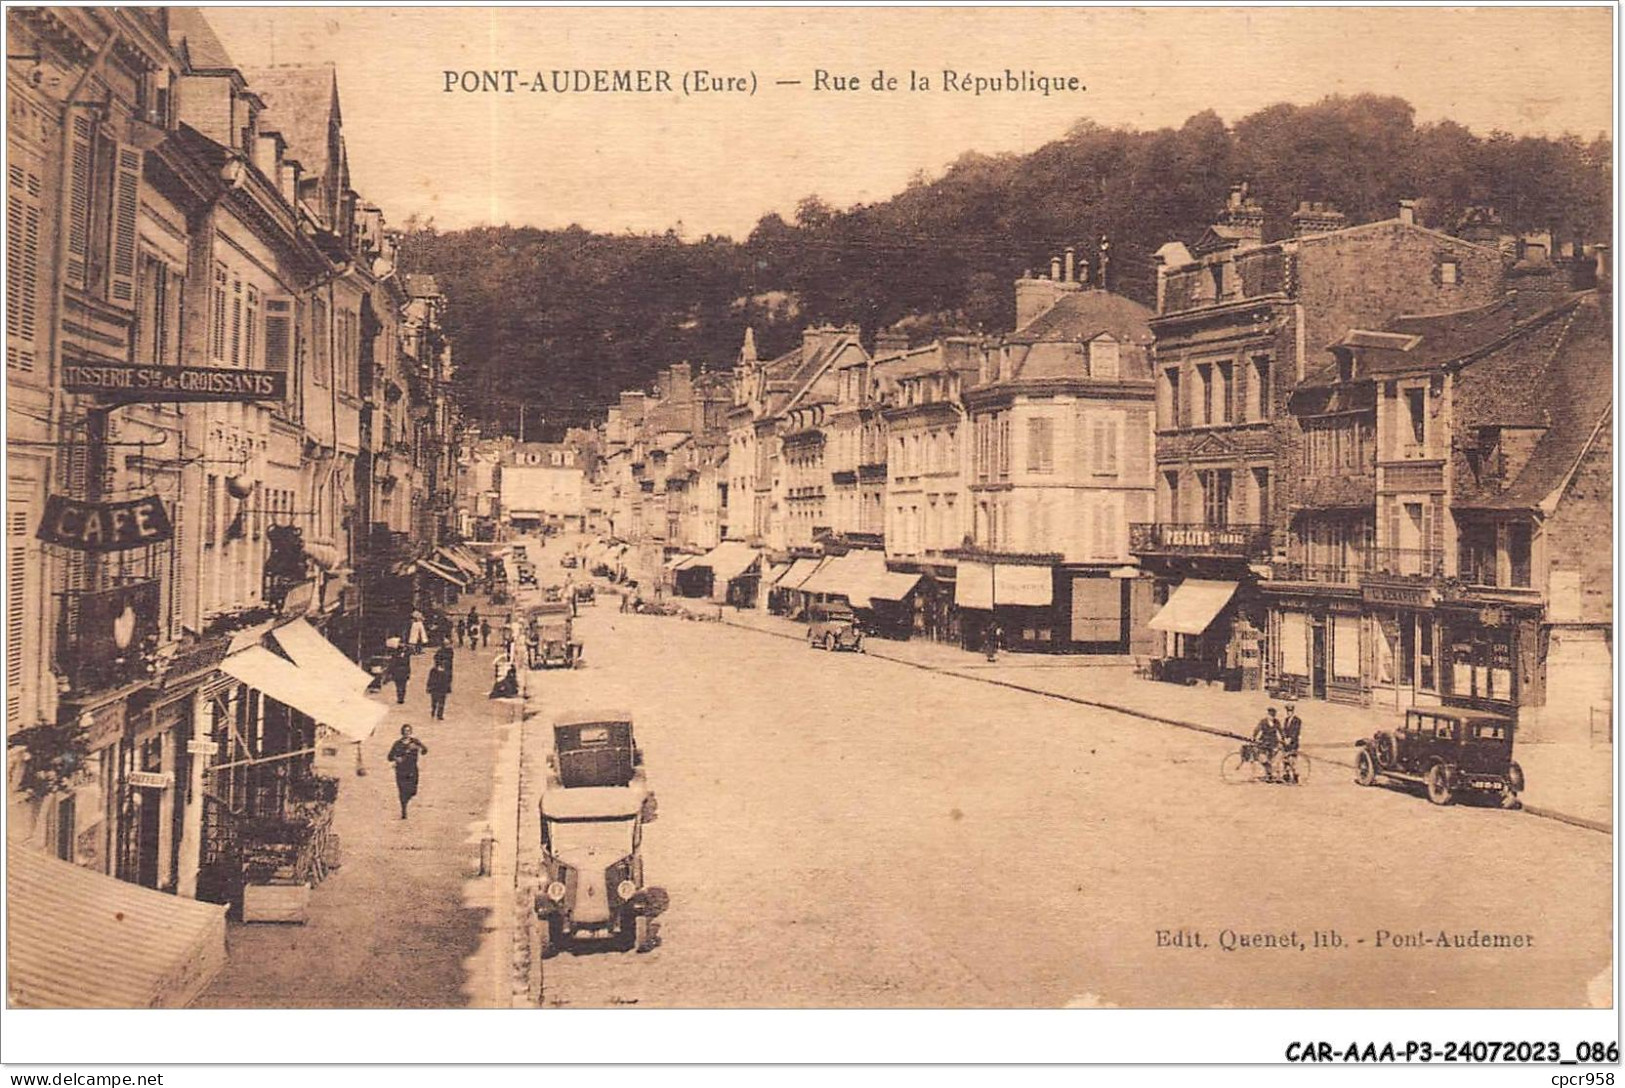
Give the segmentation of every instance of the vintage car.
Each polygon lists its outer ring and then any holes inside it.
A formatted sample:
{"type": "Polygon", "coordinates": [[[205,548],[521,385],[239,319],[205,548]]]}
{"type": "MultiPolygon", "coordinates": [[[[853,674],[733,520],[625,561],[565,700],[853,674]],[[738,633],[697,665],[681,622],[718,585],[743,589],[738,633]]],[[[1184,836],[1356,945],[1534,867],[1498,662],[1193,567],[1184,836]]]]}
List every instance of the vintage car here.
{"type": "Polygon", "coordinates": [[[1373,785],[1381,778],[1421,785],[1432,803],[1446,806],[1464,792],[1499,795],[1504,805],[1514,806],[1525,784],[1522,768],[1512,758],[1516,720],[1500,714],[1455,707],[1421,707],[1408,710],[1403,724],[1395,731],[1380,731],[1357,742],[1356,781],[1363,786],[1373,785]]]}
{"type": "Polygon", "coordinates": [[[569,605],[561,602],[548,602],[531,607],[526,628],[535,632],[534,642],[527,638],[530,649],[530,668],[575,668],[581,664],[583,645],[574,639],[569,605]]]}
{"type": "Polygon", "coordinates": [[[609,942],[622,950],[648,951],[650,945],[650,920],[654,905],[644,882],[641,839],[648,795],[641,783],[567,787],[551,777],[539,800],[543,872],[533,902],[538,924],[534,930],[538,953],[545,958],[571,942],[609,942]]]}
{"type": "Polygon", "coordinates": [[[578,557],[573,554],[567,554],[561,558],[560,563],[561,567],[568,569],[573,569],[577,567],[579,563],[578,557]]]}
{"type": "Polygon", "coordinates": [[[596,604],[595,587],[591,584],[582,584],[573,587],[573,599],[578,604],[596,604]]]}
{"type": "Polygon", "coordinates": [[[534,587],[538,584],[536,568],[534,564],[522,560],[515,563],[516,580],[520,587],[534,587]]]}
{"type": "Polygon", "coordinates": [[[565,601],[565,592],[563,586],[556,584],[551,584],[543,588],[543,599],[548,602],[553,603],[565,601]]]}
{"type": "Polygon", "coordinates": [[[806,615],[808,626],[807,635],[809,646],[829,651],[846,650],[861,652],[863,648],[863,632],[852,610],[848,606],[829,604],[815,604],[808,607],[806,615]]]}
{"type": "Polygon", "coordinates": [[[637,785],[646,790],[642,750],[636,745],[632,715],[622,710],[587,710],[560,714],[553,722],[553,749],[548,755],[548,788],[569,788],[637,785]]]}

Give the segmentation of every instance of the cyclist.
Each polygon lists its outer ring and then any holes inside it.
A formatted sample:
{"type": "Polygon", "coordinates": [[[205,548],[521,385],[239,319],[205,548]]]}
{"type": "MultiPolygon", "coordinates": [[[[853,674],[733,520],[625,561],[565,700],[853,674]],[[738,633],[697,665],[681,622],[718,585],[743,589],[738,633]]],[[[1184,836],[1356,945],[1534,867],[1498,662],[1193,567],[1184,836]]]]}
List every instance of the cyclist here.
{"type": "Polygon", "coordinates": [[[1275,757],[1281,741],[1281,724],[1278,717],[1278,710],[1273,704],[1267,708],[1265,717],[1258,722],[1252,737],[1249,754],[1251,759],[1262,764],[1265,771],[1265,782],[1276,782],[1275,757]]]}

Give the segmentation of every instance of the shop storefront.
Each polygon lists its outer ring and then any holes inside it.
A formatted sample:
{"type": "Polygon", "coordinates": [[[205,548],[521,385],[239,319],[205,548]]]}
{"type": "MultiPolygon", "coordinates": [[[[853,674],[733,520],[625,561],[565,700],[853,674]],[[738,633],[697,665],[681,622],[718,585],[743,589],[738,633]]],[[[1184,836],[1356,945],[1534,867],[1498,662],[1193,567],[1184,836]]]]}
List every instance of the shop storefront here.
{"type": "MultiPolygon", "coordinates": [[[[1267,670],[1257,668],[1260,662],[1279,659],[1280,634],[1268,625],[1269,612],[1252,579],[1187,577],[1171,585],[1160,580],[1155,595],[1163,599],[1146,627],[1162,637],[1161,657],[1153,663],[1153,676],[1170,682],[1217,682],[1232,690],[1241,690],[1248,685],[1265,683],[1267,670]]],[[[1288,660],[1292,667],[1305,669],[1294,653],[1288,660]]]]}
{"type": "Polygon", "coordinates": [[[1462,601],[1441,603],[1438,610],[1442,671],[1443,696],[1448,703],[1514,713],[1518,707],[1539,705],[1543,701],[1539,646],[1541,635],[1539,613],[1529,609],[1462,601]]]}

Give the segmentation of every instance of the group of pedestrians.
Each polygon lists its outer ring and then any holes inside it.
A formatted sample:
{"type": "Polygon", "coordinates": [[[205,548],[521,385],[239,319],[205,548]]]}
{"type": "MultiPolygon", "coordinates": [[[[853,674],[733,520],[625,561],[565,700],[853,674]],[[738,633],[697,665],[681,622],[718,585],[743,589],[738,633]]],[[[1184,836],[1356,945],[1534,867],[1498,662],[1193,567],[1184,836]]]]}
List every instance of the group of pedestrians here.
{"type": "Polygon", "coordinates": [[[470,648],[483,648],[488,646],[492,628],[489,618],[480,615],[476,606],[471,606],[466,616],[459,617],[453,624],[453,631],[458,645],[470,648]]]}

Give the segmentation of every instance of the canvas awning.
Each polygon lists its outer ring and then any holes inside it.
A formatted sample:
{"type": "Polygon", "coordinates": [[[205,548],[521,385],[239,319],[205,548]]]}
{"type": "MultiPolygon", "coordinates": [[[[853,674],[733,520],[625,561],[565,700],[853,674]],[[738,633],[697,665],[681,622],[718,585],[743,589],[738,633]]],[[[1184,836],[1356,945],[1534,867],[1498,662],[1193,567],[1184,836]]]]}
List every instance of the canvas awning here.
{"type": "Polygon", "coordinates": [[[466,587],[467,581],[459,570],[443,566],[426,559],[417,560],[418,569],[431,573],[456,586],[461,589],[466,587]]]}
{"type": "Polygon", "coordinates": [[[845,596],[854,607],[869,608],[873,589],[882,587],[889,572],[886,568],[884,554],[876,550],[859,549],[833,559],[818,571],[803,587],[806,592],[845,596]]]}
{"type": "Polygon", "coordinates": [[[443,546],[436,551],[438,555],[443,557],[451,566],[464,572],[472,577],[478,577],[482,572],[480,565],[470,558],[449,547],[443,546]]]}
{"type": "Polygon", "coordinates": [[[302,618],[273,629],[270,634],[282,650],[299,668],[317,670],[337,683],[350,687],[359,694],[372,682],[372,676],[348,658],[328,639],[302,618]]]}
{"type": "Polygon", "coordinates": [[[1198,635],[1205,631],[1235,593],[1238,584],[1234,582],[1194,579],[1187,579],[1176,587],[1165,605],[1147,624],[1150,629],[1189,635],[1198,635]]]}
{"type": "Polygon", "coordinates": [[[776,583],[777,588],[791,590],[799,590],[819,569],[826,560],[819,558],[797,558],[776,583]]]}
{"type": "MultiPolygon", "coordinates": [[[[222,671],[273,699],[309,716],[317,722],[356,741],[369,737],[387,714],[387,707],[364,697],[353,675],[318,666],[302,667],[263,647],[255,646],[227,656],[219,666],[222,671]]],[[[346,661],[365,683],[370,683],[371,677],[346,661]]]]}
{"type": "Polygon", "coordinates": [[[793,564],[771,564],[763,576],[763,585],[772,587],[777,585],[780,580],[788,573],[793,564]]]}
{"type": "Polygon", "coordinates": [[[818,594],[844,594],[845,590],[842,576],[847,556],[827,557],[812,575],[801,584],[800,588],[802,592],[818,594]]]}
{"type": "Polygon", "coordinates": [[[868,596],[873,600],[880,600],[893,602],[903,600],[918,584],[922,576],[917,573],[910,573],[887,571],[875,576],[867,587],[868,596]]]}
{"type": "Polygon", "coordinates": [[[697,557],[690,554],[681,554],[672,557],[665,562],[664,566],[667,571],[675,571],[691,564],[697,557]]]}
{"type": "Polygon", "coordinates": [[[32,1008],[182,1008],[188,1005],[225,965],[225,907],[161,893],[68,863],[21,844],[7,847],[8,1000],[13,1006],[32,1008]]]}
{"type": "Polygon", "coordinates": [[[759,559],[759,551],[740,541],[723,541],[709,552],[690,563],[690,567],[709,567],[713,573],[714,584],[725,587],[727,583],[744,574],[759,559]]]}

